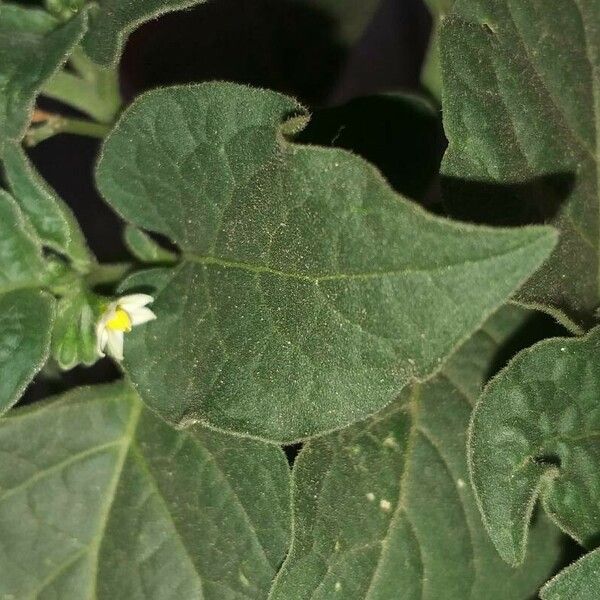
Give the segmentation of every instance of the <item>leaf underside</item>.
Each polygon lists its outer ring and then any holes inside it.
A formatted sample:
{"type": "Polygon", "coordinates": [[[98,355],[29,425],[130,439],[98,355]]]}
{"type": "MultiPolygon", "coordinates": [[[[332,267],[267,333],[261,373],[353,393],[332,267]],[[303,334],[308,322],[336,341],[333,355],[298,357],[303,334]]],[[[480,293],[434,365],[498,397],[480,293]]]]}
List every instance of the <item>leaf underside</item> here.
{"type": "Polygon", "coordinates": [[[124,366],[145,402],[170,422],[182,425],[197,421],[240,433],[288,442],[344,426],[384,407],[411,378],[427,377],[541,263],[555,243],[554,233],[545,228],[501,230],[463,226],[433,217],[394,193],[370,164],[342,150],[296,145],[286,139],[307,121],[302,108],[291,99],[275,93],[232,84],[218,83],[158,90],[145,95],[129,108],[105,143],[97,172],[97,183],[105,199],[131,224],[166,236],[181,249],[181,262],[172,268],[135,277],[127,286],[152,291],[157,320],[127,335],[124,366]]]}

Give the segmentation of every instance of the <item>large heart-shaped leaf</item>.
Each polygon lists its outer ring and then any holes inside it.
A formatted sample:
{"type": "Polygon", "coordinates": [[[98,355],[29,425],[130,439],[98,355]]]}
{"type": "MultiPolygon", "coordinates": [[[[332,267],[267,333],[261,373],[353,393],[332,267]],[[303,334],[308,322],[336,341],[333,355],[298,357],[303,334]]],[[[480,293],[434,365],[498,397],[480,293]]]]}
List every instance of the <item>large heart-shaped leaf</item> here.
{"type": "Polygon", "coordinates": [[[381,414],[341,432],[310,441],[295,462],[293,476],[294,521],[292,547],[271,593],[270,600],[327,600],[340,597],[346,600],[430,599],[459,600],[526,600],[550,574],[560,550],[559,532],[541,517],[535,525],[526,564],[517,570],[507,566],[497,554],[485,531],[469,484],[465,450],[467,424],[480,381],[484,380],[498,346],[523,319],[520,313],[508,309],[488,323],[452,360],[452,367],[427,384],[417,386],[381,414]]]}
{"type": "Polygon", "coordinates": [[[5,175],[13,195],[35,229],[38,236],[43,244],[69,257],[77,269],[84,271],[88,269],[92,260],[83,235],[77,221],[69,208],[47,184],[37,172],[18,143],[10,142],[5,145],[3,159],[5,175]]]}
{"type": "Polygon", "coordinates": [[[18,401],[26,387],[48,359],[50,347],[50,336],[54,315],[54,300],[49,295],[34,289],[22,289],[4,293],[0,292],[0,416],[18,401]]]}
{"type": "Polygon", "coordinates": [[[597,600],[600,580],[598,575],[600,572],[600,549],[588,554],[578,561],[565,569],[545,585],[541,591],[540,596],[542,600],[597,600]]]}
{"type": "Polygon", "coordinates": [[[97,63],[107,67],[117,63],[128,35],[138,26],[167,12],[184,9],[200,3],[205,0],[96,0],[91,7],[89,29],[83,41],[83,46],[88,55],[97,63]]]}
{"type": "Polygon", "coordinates": [[[196,427],[178,433],[142,407],[140,401],[120,383],[75,391],[51,402],[11,413],[0,424],[0,597],[6,598],[117,599],[265,599],[273,576],[286,551],[289,520],[289,469],[281,449],[251,440],[243,440],[196,427]]]}
{"type": "Polygon", "coordinates": [[[301,107],[287,96],[232,84],[217,83],[164,89],[148,93],[130,107],[106,140],[97,173],[98,186],[105,198],[127,221],[166,236],[178,245],[182,254],[179,265],[162,272],[159,283],[136,276],[137,287],[154,286],[156,320],[128,335],[124,364],[143,400],[172,423],[207,422],[219,428],[281,441],[291,441],[338,428],[385,407],[410,379],[427,377],[543,261],[555,243],[554,231],[540,227],[504,230],[464,226],[433,217],[394,193],[370,164],[342,150],[296,145],[285,139],[307,121],[301,107]]]}
{"type": "Polygon", "coordinates": [[[600,478],[597,471],[600,460],[600,404],[600,327],[581,338],[556,338],[544,341],[520,353],[485,389],[473,414],[469,443],[470,462],[473,482],[485,523],[500,554],[510,563],[519,564],[523,559],[530,515],[539,494],[546,511],[561,528],[582,544],[596,545],[600,529],[600,478]]]}
{"type": "Polygon", "coordinates": [[[533,219],[556,224],[561,233],[559,244],[545,267],[533,276],[518,295],[524,303],[542,306],[575,329],[590,327],[594,322],[594,312],[600,303],[599,284],[599,179],[598,124],[600,120],[600,13],[596,0],[566,0],[549,4],[544,0],[456,0],[453,14],[444,21],[441,39],[441,54],[444,83],[444,119],[449,145],[442,170],[447,177],[455,179],[446,191],[446,201],[453,214],[466,218],[488,219],[497,214],[503,222],[533,219]],[[517,193],[515,187],[526,183],[526,195],[517,193]]]}
{"type": "Polygon", "coordinates": [[[29,121],[35,98],[43,84],[67,60],[68,56],[83,34],[86,23],[86,10],[82,12],[66,23],[62,24],[44,11],[22,7],[15,4],[4,3],[0,5],[0,156],[5,141],[9,139],[19,141],[23,136],[29,121]]]}

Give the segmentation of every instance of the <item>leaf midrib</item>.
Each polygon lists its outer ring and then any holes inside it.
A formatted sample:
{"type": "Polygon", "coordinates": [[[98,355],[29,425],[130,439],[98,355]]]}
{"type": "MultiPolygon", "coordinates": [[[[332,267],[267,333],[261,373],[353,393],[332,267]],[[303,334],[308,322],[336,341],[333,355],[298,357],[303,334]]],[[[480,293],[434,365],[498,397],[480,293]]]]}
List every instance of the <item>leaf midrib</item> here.
{"type": "Polygon", "coordinates": [[[260,275],[264,274],[316,283],[331,281],[350,280],[367,280],[380,278],[439,272],[454,268],[494,261],[511,254],[521,252],[528,247],[536,245],[544,238],[540,237],[530,242],[515,246],[502,253],[490,255],[481,259],[468,260],[429,267],[417,268],[403,268],[379,271],[347,273],[313,274],[307,274],[288,271],[284,271],[260,264],[224,259],[213,256],[207,256],[186,252],[181,255],[183,262],[195,263],[205,266],[213,266],[231,269],[239,269],[260,275]]]}
{"type": "Polygon", "coordinates": [[[122,438],[122,443],[115,467],[115,471],[111,480],[107,496],[107,500],[100,514],[99,525],[95,538],[90,545],[92,550],[91,555],[92,561],[95,571],[92,575],[91,580],[91,598],[97,598],[98,569],[99,563],[99,554],[100,550],[112,509],[127,456],[135,435],[142,411],[141,401],[131,397],[131,412],[129,418],[129,422],[122,438]]]}

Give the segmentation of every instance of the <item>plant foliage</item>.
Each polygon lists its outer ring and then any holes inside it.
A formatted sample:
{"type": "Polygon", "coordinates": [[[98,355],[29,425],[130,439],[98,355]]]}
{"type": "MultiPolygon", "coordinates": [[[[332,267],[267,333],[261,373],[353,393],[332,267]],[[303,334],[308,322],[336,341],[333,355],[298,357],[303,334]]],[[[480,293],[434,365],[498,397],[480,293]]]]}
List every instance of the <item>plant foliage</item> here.
{"type": "MultiPolygon", "coordinates": [[[[130,88],[120,85],[119,65],[127,38],[136,27],[163,14],[200,5],[198,0],[47,0],[36,3],[0,2],[0,598],[206,600],[532,600],[594,600],[600,597],[600,390],[598,129],[600,125],[600,4],[595,0],[427,0],[434,26],[421,78],[430,95],[386,92],[313,111],[284,93],[219,80],[164,87],[131,98],[130,88]],[[102,138],[91,177],[106,204],[121,218],[126,261],[104,264],[93,255],[75,214],[38,171],[27,149],[61,133],[102,138]],[[97,378],[112,358],[115,381],[78,388],[72,381],[97,378]],[[442,125],[449,144],[439,170],[442,125]],[[63,391],[38,403],[39,389],[63,391]]],[[[349,52],[377,10],[378,2],[305,0],[301,13],[329,26],[336,51],[349,52]]]]}

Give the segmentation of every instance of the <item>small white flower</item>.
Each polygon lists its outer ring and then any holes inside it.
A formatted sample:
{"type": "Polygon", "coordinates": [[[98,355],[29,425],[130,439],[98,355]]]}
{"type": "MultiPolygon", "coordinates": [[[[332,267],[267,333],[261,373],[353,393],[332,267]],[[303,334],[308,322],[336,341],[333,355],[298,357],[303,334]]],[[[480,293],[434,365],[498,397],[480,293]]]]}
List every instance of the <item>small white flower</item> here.
{"type": "Polygon", "coordinates": [[[98,321],[96,327],[97,351],[100,356],[105,356],[105,352],[119,361],[123,360],[124,333],[131,331],[132,327],[154,320],[156,316],[146,305],[153,302],[153,297],[146,294],[133,294],[119,298],[108,305],[98,321]]]}

